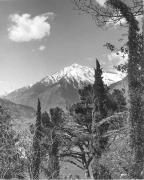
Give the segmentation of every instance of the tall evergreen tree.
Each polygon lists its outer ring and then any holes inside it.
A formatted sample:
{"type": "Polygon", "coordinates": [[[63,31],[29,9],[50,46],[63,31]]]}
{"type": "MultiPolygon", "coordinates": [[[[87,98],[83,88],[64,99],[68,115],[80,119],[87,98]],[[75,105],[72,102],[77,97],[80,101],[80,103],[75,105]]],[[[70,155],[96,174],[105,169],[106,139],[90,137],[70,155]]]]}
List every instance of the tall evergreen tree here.
{"type": "Polygon", "coordinates": [[[38,100],[37,109],[37,113],[35,128],[35,133],[33,139],[33,155],[32,170],[32,178],[35,179],[39,179],[40,164],[41,160],[41,146],[40,148],[41,135],[42,131],[41,133],[42,126],[41,128],[41,104],[39,98],[38,100]]]}
{"type": "Polygon", "coordinates": [[[59,160],[59,153],[60,139],[59,135],[60,136],[58,132],[60,127],[62,127],[63,121],[63,112],[59,107],[55,107],[57,108],[50,109],[51,121],[53,125],[52,138],[51,136],[52,140],[52,143],[51,148],[49,152],[49,163],[48,168],[50,173],[50,177],[48,178],[52,178],[54,179],[59,178],[60,167],[59,160]]]}
{"type": "Polygon", "coordinates": [[[106,117],[107,113],[106,108],[105,110],[106,104],[106,91],[103,80],[102,74],[102,70],[101,68],[98,60],[96,60],[96,66],[95,73],[95,77],[94,77],[95,79],[93,87],[94,99],[94,112],[99,112],[100,117],[101,119],[106,117]]]}
{"type": "Polygon", "coordinates": [[[47,166],[46,164],[42,167],[46,175],[49,179],[55,179],[59,178],[60,167],[59,160],[59,149],[61,144],[62,138],[62,136],[61,138],[63,132],[62,131],[64,118],[63,117],[64,112],[58,107],[50,109],[50,117],[48,113],[46,113],[46,112],[42,114],[42,123],[43,127],[44,139],[42,139],[43,143],[42,144],[42,150],[43,158],[48,157],[47,166]]]}
{"type": "Polygon", "coordinates": [[[97,123],[107,116],[106,106],[107,106],[106,96],[106,92],[103,81],[102,74],[102,70],[101,68],[98,60],[96,60],[95,79],[93,87],[93,112],[92,117],[92,145],[91,149],[94,156],[92,164],[92,169],[93,175],[95,179],[101,179],[106,178],[110,179],[111,177],[111,176],[108,170],[103,166],[99,164],[99,160],[102,154],[103,153],[108,142],[108,137],[102,137],[104,133],[108,130],[108,124],[101,125],[99,128],[97,125],[97,123]]]}
{"type": "Polygon", "coordinates": [[[46,112],[42,113],[42,118],[41,116],[42,122],[43,129],[44,128],[48,128],[53,127],[53,125],[50,118],[49,114],[45,111],[46,112]]]}

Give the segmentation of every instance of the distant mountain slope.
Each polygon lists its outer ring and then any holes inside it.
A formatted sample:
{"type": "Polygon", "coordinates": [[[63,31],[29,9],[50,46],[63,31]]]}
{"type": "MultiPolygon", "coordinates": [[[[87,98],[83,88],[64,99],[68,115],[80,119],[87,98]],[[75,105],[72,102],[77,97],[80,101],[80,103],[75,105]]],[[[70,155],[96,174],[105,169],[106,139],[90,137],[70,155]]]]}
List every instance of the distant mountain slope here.
{"type": "MultiPolygon", "coordinates": [[[[52,75],[44,78],[38,82],[31,86],[22,88],[15,91],[7,95],[5,98],[16,103],[30,106],[34,108],[36,108],[37,103],[37,99],[40,98],[42,105],[43,110],[47,110],[52,107],[59,106],[65,108],[71,104],[77,102],[79,99],[78,93],[78,89],[87,84],[92,84],[94,81],[94,69],[76,64],[72,65],[63,69],[63,70],[52,75]]],[[[104,82],[108,85],[109,85],[116,82],[121,80],[122,78],[121,74],[115,73],[107,72],[103,74],[103,76],[104,82]]]]}
{"type": "Polygon", "coordinates": [[[5,109],[6,109],[12,120],[14,126],[16,130],[20,130],[25,128],[28,127],[28,124],[33,122],[35,115],[35,110],[31,107],[26,106],[22,105],[16,104],[8,100],[4,99],[1,99],[0,97],[0,106],[1,106],[5,109]]]}

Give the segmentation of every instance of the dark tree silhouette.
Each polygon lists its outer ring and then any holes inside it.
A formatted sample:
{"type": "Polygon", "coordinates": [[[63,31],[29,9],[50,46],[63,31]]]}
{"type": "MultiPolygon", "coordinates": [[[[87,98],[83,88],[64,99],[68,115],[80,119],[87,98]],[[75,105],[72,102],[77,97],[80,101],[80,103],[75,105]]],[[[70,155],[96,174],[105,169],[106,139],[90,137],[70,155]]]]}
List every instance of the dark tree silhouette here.
{"type": "Polygon", "coordinates": [[[57,107],[55,108],[50,109],[50,117],[46,112],[42,114],[42,120],[44,137],[46,137],[45,141],[43,142],[43,146],[44,156],[44,158],[47,153],[48,155],[48,161],[47,168],[43,168],[46,174],[49,179],[55,179],[59,178],[60,166],[59,153],[59,149],[61,144],[63,131],[62,130],[64,119],[64,113],[61,108],[57,107]]]}
{"type": "Polygon", "coordinates": [[[32,178],[35,179],[39,179],[40,164],[41,162],[41,149],[40,145],[42,129],[41,124],[41,104],[39,98],[38,100],[37,109],[37,113],[35,128],[35,133],[33,139],[33,153],[32,168],[32,178]]]}
{"type": "Polygon", "coordinates": [[[107,99],[106,92],[103,81],[102,74],[102,70],[101,68],[98,60],[96,60],[95,79],[93,87],[93,105],[94,103],[92,118],[92,142],[91,149],[94,156],[93,159],[92,165],[92,169],[93,175],[95,179],[102,179],[104,178],[111,179],[111,175],[108,169],[100,164],[99,165],[99,160],[101,157],[101,156],[105,149],[108,142],[108,137],[102,137],[104,133],[108,130],[109,125],[110,124],[106,123],[98,127],[98,125],[97,125],[102,119],[106,118],[107,114],[106,108],[107,104],[106,99],[107,99]]]}

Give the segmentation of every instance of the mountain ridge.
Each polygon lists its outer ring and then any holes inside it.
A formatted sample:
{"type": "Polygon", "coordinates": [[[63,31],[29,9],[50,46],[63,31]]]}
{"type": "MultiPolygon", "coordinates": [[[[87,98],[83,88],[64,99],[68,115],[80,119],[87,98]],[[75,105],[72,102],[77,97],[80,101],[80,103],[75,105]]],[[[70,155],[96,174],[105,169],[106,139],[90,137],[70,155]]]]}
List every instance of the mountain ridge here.
{"type": "Polygon", "coordinates": [[[12,120],[13,128],[17,131],[21,130],[25,128],[28,128],[28,124],[33,122],[35,117],[36,113],[34,109],[35,108],[30,107],[25,105],[17,104],[6,99],[4,99],[0,98],[0,106],[7,111],[8,115],[9,115],[11,120],[12,120]]]}
{"type": "MultiPolygon", "coordinates": [[[[37,99],[39,97],[42,103],[43,110],[46,110],[52,107],[59,106],[63,108],[65,108],[71,104],[76,102],[79,100],[78,89],[83,87],[84,85],[91,84],[94,82],[94,68],[91,68],[86,66],[82,66],[75,63],[70,66],[66,67],[62,70],[51,75],[52,76],[47,76],[31,86],[21,88],[5,96],[5,98],[10,100],[11,101],[16,103],[25,105],[30,106],[34,108],[36,107],[37,99]]],[[[103,72],[103,78],[104,82],[108,85],[110,85],[121,80],[124,77],[119,73],[112,72],[114,73],[103,72]]]]}

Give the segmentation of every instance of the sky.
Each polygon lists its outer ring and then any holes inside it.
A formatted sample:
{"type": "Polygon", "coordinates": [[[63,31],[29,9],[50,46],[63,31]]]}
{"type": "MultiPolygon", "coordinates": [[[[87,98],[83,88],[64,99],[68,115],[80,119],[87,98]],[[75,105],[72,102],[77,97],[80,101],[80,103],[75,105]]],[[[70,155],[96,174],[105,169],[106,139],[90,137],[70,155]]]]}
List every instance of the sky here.
{"type": "Polygon", "coordinates": [[[15,88],[19,88],[26,85],[32,84],[40,80],[46,76],[54,73],[62,69],[66,66],[70,66],[74,63],[91,67],[94,67],[96,58],[98,58],[105,72],[106,71],[113,71],[113,66],[121,62],[123,60],[112,53],[110,53],[103,45],[107,42],[117,44],[122,35],[123,30],[119,28],[113,27],[104,29],[97,27],[95,21],[90,16],[81,14],[76,10],[74,10],[74,6],[70,0],[0,0],[0,83],[9,83],[15,88]]]}

